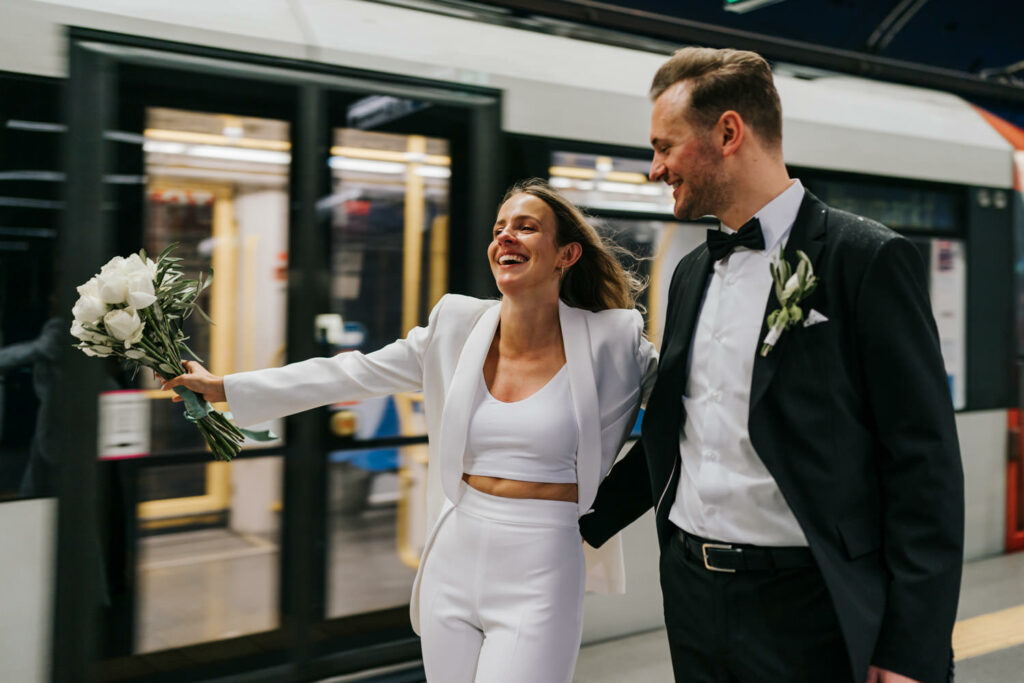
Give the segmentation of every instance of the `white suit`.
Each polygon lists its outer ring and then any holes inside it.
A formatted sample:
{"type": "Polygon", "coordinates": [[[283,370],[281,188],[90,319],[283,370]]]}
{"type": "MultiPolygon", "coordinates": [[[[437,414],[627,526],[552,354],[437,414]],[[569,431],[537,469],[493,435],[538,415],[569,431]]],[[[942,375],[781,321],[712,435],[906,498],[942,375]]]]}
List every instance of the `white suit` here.
{"type": "MultiPolygon", "coordinates": [[[[481,371],[499,320],[500,302],[446,294],[431,312],[427,326],[414,328],[406,337],[369,354],[350,352],[330,358],[316,358],[282,367],[225,376],[225,392],[236,423],[244,426],[336,402],[409,391],[423,391],[431,463],[428,474],[428,537],[411,597],[411,622],[419,633],[419,583],[438,528],[464,494],[461,479],[469,418],[481,371]]],[[[579,431],[577,458],[578,514],[588,512],[601,480],[607,474],[631,428],[655,373],[656,351],[643,336],[643,319],[636,310],[612,309],[594,313],[559,303],[559,313],[573,406],[579,431]]],[[[607,542],[600,550],[587,549],[587,589],[609,594],[625,591],[621,544],[607,542]]]]}

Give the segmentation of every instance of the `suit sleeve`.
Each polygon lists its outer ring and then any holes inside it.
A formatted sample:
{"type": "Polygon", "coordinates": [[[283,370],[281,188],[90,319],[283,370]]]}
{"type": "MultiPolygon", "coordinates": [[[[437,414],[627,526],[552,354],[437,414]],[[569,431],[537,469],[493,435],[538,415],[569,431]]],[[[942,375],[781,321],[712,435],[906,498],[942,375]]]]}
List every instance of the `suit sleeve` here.
{"type": "Polygon", "coordinates": [[[947,680],[951,651],[951,634],[957,607],[963,559],[964,511],[963,476],[949,387],[925,283],[924,267],[915,248],[904,238],[891,239],[878,250],[864,277],[858,301],[856,319],[870,413],[874,423],[883,498],[883,552],[890,579],[883,622],[872,660],[875,665],[923,681],[947,680]]]}
{"type": "Polygon", "coordinates": [[[439,315],[445,301],[442,297],[431,313],[427,327],[415,327],[405,337],[371,353],[349,352],[326,358],[314,358],[280,367],[227,375],[224,379],[225,394],[235,422],[242,427],[329,404],[422,389],[423,375],[423,356],[437,327],[439,315]]]}
{"type": "Polygon", "coordinates": [[[642,440],[638,439],[628,453],[616,463],[600,486],[590,512],[580,518],[580,529],[583,539],[594,548],[599,547],[606,541],[638,518],[653,505],[650,492],[650,482],[642,440]]]}
{"type": "MultiPolygon", "coordinates": [[[[638,439],[628,453],[615,464],[600,486],[590,512],[580,519],[581,534],[588,544],[596,548],[634,521],[651,507],[648,471],[642,441],[638,439]]],[[[640,406],[645,406],[657,376],[658,354],[653,344],[643,336],[643,321],[637,312],[638,322],[635,355],[640,382],[640,406]]],[[[632,421],[628,426],[624,439],[632,428],[632,421]]]]}

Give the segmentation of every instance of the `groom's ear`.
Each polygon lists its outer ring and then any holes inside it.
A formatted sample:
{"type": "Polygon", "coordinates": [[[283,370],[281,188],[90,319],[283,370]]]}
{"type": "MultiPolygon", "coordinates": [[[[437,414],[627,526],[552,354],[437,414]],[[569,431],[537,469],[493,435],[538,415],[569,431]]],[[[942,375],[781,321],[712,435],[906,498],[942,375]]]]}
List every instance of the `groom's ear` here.
{"type": "Polygon", "coordinates": [[[732,156],[738,151],[747,134],[746,125],[739,113],[733,110],[727,110],[720,116],[715,128],[715,140],[719,147],[723,157],[732,156]]]}

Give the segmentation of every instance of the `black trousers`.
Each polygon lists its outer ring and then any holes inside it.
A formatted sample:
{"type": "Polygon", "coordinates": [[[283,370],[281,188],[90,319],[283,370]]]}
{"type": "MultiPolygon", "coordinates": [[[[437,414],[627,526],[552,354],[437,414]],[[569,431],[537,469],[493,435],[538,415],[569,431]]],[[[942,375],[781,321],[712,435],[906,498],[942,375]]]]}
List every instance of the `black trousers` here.
{"type": "Polygon", "coordinates": [[[708,571],[701,560],[688,552],[677,532],[664,550],[661,559],[661,581],[667,630],[675,679],[679,683],[723,683],[852,682],[852,674],[845,646],[830,598],[820,572],[816,566],[787,569],[728,573],[708,571]]]}

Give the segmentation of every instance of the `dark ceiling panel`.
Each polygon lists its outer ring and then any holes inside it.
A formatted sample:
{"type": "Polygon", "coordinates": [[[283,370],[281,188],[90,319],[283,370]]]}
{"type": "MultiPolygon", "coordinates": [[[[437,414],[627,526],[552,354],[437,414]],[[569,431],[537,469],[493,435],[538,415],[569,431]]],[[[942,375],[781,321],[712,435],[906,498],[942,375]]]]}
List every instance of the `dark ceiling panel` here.
{"type": "Polygon", "coordinates": [[[786,0],[742,14],[724,11],[722,0],[494,0],[485,4],[508,8],[516,15],[545,16],[670,42],[700,44],[703,33],[708,36],[705,44],[721,47],[729,45],[762,51],[768,58],[956,92],[1024,126],[1024,4],[1024,0],[786,0]],[[883,28],[882,38],[872,35],[883,28]]]}

